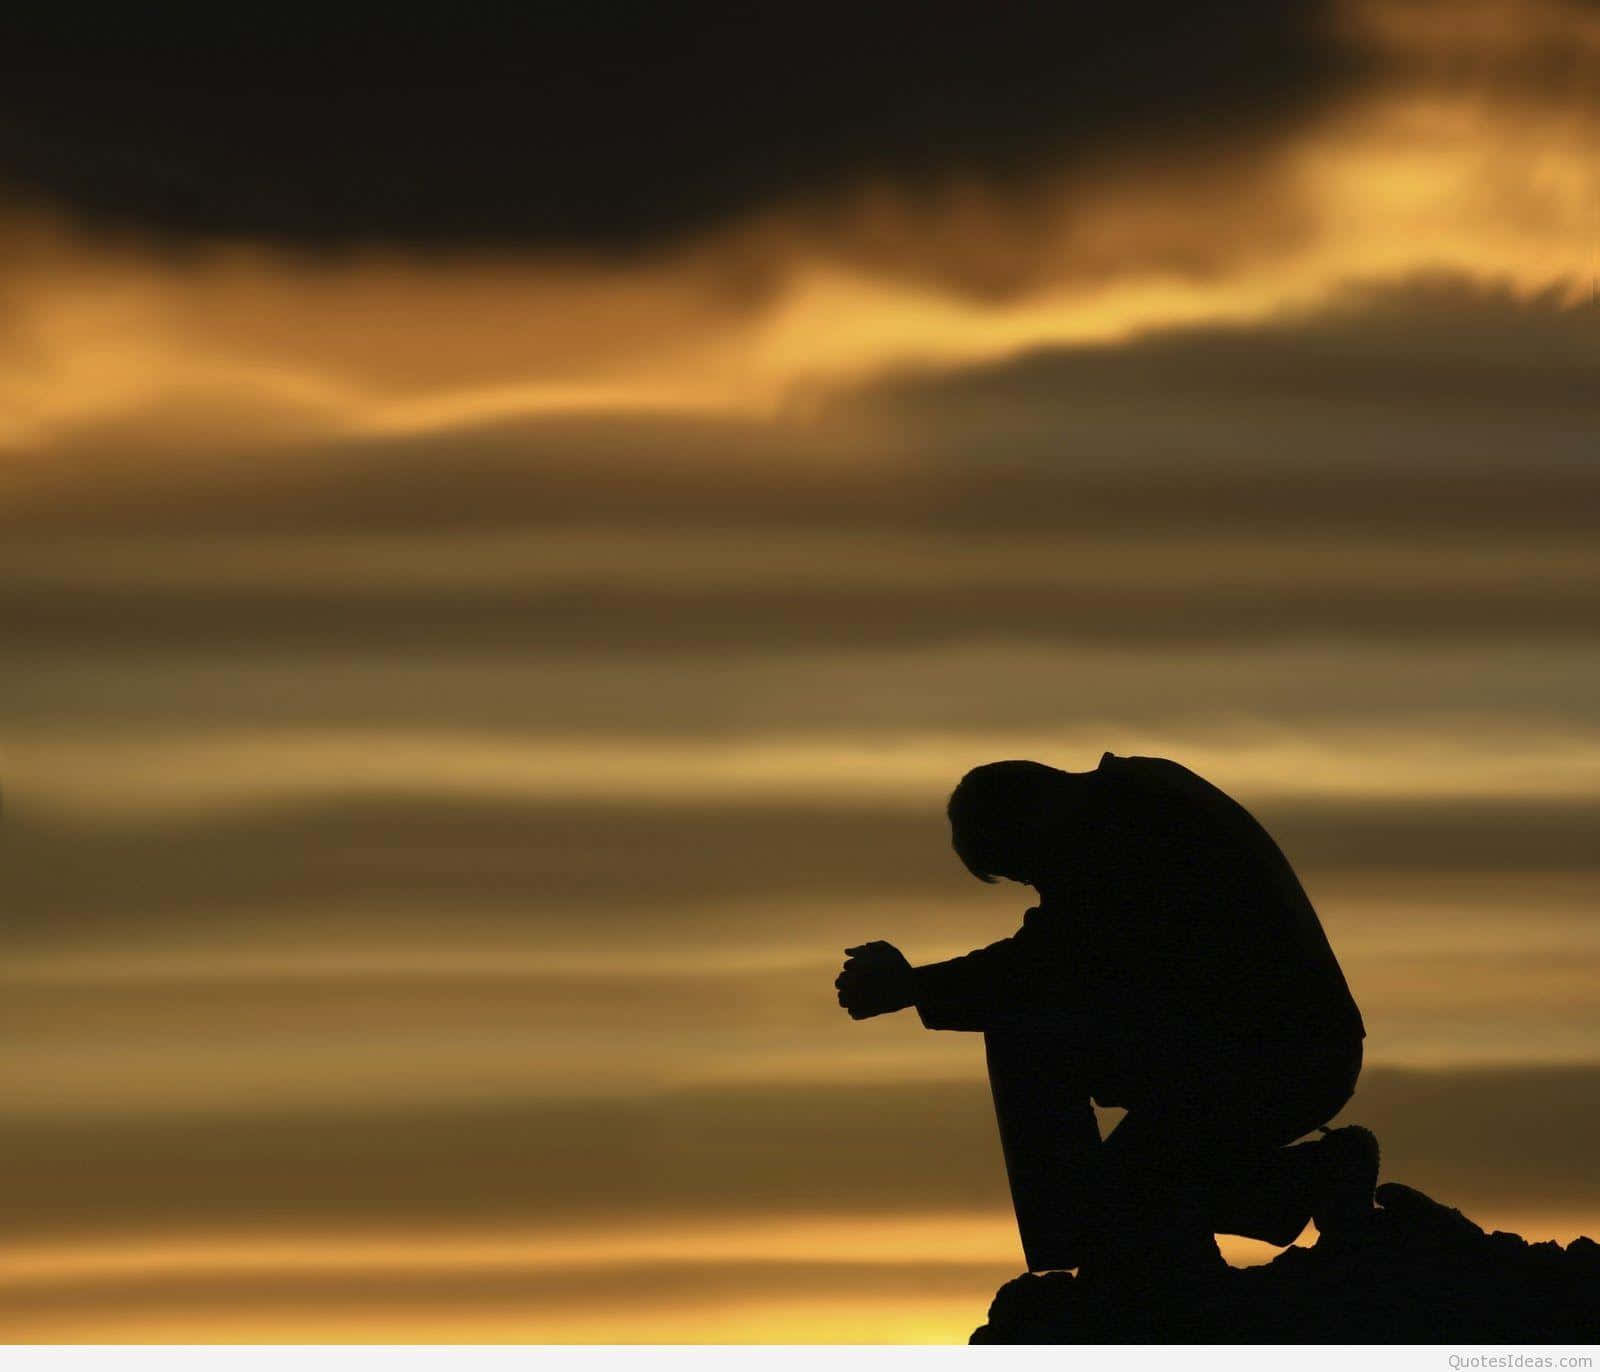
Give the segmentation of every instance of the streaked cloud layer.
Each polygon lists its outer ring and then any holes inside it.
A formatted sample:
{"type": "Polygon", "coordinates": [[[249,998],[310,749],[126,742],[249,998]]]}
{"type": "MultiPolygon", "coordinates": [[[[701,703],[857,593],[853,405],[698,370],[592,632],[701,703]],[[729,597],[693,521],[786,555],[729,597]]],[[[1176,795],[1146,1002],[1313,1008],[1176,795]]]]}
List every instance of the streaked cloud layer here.
{"type": "MultiPolygon", "coordinates": [[[[1103,750],[1176,756],[1239,796],[1281,840],[1322,913],[1371,1029],[1363,1088],[1346,1113],[1381,1132],[1389,1175],[1533,1238],[1600,1231],[1596,790],[1600,764],[1593,208],[1598,194],[1592,5],[1389,4],[1243,8],[1204,29],[1237,62],[1154,64],[1093,119],[1068,81],[1023,130],[995,114],[1005,83],[977,82],[973,138],[926,152],[931,107],[856,149],[824,118],[791,163],[582,227],[522,187],[486,217],[476,154],[391,209],[315,198],[321,164],[274,200],[255,184],[309,123],[207,184],[213,129],[166,136],[155,97],[112,139],[14,89],[0,149],[0,594],[6,927],[0,1160],[10,1184],[0,1323],[14,1339],[959,1340],[1018,1261],[975,1039],[841,1017],[829,985],[844,945],[883,936],[928,961],[1014,928],[1026,893],[971,883],[948,850],[942,800],[965,767],[1004,755],[1090,768],[1103,750]],[[141,212],[136,141],[156,138],[175,180],[141,212]]],[[[728,146],[670,149],[678,167],[746,167],[736,129],[728,146]]],[[[1051,71],[1121,48],[1115,16],[1051,71]]],[[[865,81],[830,116],[895,106],[865,81]]],[[[922,72],[960,59],[936,32],[922,72]]]]}

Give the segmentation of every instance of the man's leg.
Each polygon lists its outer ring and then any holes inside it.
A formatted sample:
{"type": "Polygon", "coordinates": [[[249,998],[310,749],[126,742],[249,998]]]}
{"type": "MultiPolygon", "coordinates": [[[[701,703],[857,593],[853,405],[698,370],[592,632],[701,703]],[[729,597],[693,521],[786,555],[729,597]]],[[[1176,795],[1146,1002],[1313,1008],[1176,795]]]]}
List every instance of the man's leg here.
{"type": "Polygon", "coordinates": [[[1003,1152],[1023,1250],[1030,1272],[1075,1267],[1081,1263],[1096,1185],[1095,1164],[1100,1145],[1099,1127],[1073,1044],[1064,1037],[1025,1031],[992,1031],[985,1034],[987,1064],[1003,1152]]]}
{"type": "Polygon", "coordinates": [[[1174,1224],[1258,1239],[1281,1247],[1293,1242],[1311,1219],[1321,1142],[1285,1147],[1333,1117],[1349,1099],[1361,1066],[1360,1044],[1296,1054],[1282,1063],[1264,1061],[1253,1075],[1215,1076],[1212,1095],[1179,1097],[1158,1105],[1131,1110],[1106,1141],[1101,1158],[1111,1230],[1160,1232],[1174,1224]]]}
{"type": "Polygon", "coordinates": [[[1290,1245],[1315,1215],[1321,1226],[1369,1212],[1377,1164],[1376,1144],[1369,1131],[1343,1128],[1322,1139],[1284,1147],[1334,1118],[1352,1096],[1363,1064],[1363,1044],[1357,1040],[1308,1050],[1298,1059],[1298,1071],[1235,1112],[1245,1126],[1246,1147],[1223,1157],[1223,1166],[1212,1178],[1211,1216],[1216,1231],[1260,1239],[1278,1246],[1290,1245]]]}
{"type": "Polygon", "coordinates": [[[1222,1263],[1210,1214],[1220,1158],[1227,1150],[1212,1128],[1210,1112],[1186,1102],[1165,1106],[1133,1105],[1104,1142],[1099,1159],[1095,1266],[1106,1270],[1174,1274],[1219,1269],[1222,1263]]]}
{"type": "Polygon", "coordinates": [[[1209,1118],[1182,1113],[1130,1113],[1106,1141],[1104,1152],[1104,1214],[1108,1232],[1132,1247],[1194,1247],[1207,1252],[1212,1234],[1237,1234],[1283,1247],[1293,1242],[1310,1219],[1313,1195],[1307,1184],[1309,1174],[1297,1150],[1226,1130],[1213,1131],[1209,1118]]]}

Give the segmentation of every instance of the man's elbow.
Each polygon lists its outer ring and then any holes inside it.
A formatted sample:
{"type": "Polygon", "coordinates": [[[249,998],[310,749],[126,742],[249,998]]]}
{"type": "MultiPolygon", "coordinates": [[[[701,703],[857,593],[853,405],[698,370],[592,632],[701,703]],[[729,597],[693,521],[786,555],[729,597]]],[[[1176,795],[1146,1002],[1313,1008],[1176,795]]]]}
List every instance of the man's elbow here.
{"type": "Polygon", "coordinates": [[[915,1007],[922,1024],[926,1029],[965,1032],[984,1032],[991,1026],[987,1018],[972,1010],[957,1007],[918,1003],[915,1007]]]}

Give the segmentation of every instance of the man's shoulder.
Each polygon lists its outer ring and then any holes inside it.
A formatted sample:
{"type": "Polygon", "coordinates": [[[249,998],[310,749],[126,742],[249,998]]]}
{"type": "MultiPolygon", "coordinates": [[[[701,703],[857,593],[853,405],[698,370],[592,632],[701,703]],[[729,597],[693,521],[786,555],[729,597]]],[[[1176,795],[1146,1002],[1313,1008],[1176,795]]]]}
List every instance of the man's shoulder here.
{"type": "Polygon", "coordinates": [[[1162,757],[1139,755],[1118,755],[1110,751],[1102,753],[1097,770],[1113,776],[1191,777],[1198,781],[1204,780],[1189,768],[1171,759],[1162,757]]]}
{"type": "Polygon", "coordinates": [[[1188,767],[1168,758],[1144,756],[1120,756],[1107,752],[1097,770],[1112,807],[1133,818],[1133,822],[1168,823],[1180,820],[1187,825],[1199,824],[1208,831],[1219,825],[1230,832],[1238,827],[1247,813],[1233,797],[1188,767]]]}
{"type": "Polygon", "coordinates": [[[1181,794],[1198,801],[1228,798],[1221,790],[1191,769],[1171,759],[1151,756],[1120,756],[1106,751],[1102,757],[1096,773],[1113,785],[1127,790],[1166,795],[1181,794]]]}

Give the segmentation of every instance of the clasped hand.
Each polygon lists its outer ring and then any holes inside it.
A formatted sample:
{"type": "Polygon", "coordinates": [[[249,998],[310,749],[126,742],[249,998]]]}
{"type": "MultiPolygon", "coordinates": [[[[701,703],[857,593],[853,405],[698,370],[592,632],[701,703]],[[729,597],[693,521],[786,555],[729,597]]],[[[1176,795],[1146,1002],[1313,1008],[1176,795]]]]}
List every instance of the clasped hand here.
{"type": "Polygon", "coordinates": [[[911,965],[898,949],[885,941],[872,941],[846,950],[847,958],[835,982],[839,1004],[856,1020],[904,1009],[914,1003],[915,993],[911,965]]]}

